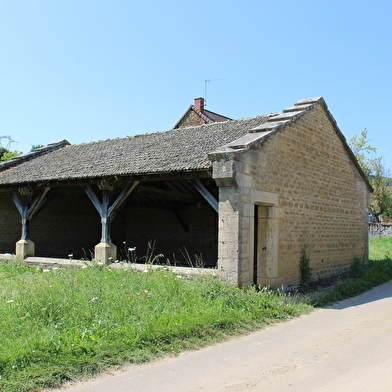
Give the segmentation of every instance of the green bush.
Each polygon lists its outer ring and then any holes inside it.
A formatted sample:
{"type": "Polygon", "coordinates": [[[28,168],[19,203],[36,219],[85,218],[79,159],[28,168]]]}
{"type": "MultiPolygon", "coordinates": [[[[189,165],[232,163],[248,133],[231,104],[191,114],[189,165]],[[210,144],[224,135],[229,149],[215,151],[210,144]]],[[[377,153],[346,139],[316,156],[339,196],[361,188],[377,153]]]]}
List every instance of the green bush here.
{"type": "Polygon", "coordinates": [[[300,283],[305,286],[309,285],[312,281],[312,269],[310,266],[310,259],[307,253],[307,247],[303,246],[301,250],[300,261],[300,269],[301,279],[300,283]]]}

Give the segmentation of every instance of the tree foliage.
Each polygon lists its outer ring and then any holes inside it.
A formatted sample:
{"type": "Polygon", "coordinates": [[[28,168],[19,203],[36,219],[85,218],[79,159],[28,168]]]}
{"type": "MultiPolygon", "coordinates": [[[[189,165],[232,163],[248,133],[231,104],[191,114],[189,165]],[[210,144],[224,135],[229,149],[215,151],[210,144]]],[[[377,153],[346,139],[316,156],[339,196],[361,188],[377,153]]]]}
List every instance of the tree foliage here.
{"type": "Polygon", "coordinates": [[[372,197],[371,208],[374,215],[378,218],[379,216],[388,217],[392,217],[392,192],[390,182],[390,173],[386,169],[382,157],[372,158],[369,164],[370,170],[369,180],[374,190],[372,197]]]}
{"type": "Polygon", "coordinates": [[[0,149],[0,162],[3,162],[8,161],[17,156],[21,155],[23,153],[20,151],[10,151],[3,147],[1,148],[0,149]]]}
{"type": "Polygon", "coordinates": [[[1,159],[5,153],[10,152],[4,147],[0,147],[0,162],[1,160],[1,159]]]}
{"type": "Polygon", "coordinates": [[[368,132],[365,127],[360,133],[353,136],[350,140],[349,145],[362,169],[367,176],[369,176],[371,172],[370,164],[371,158],[368,156],[375,152],[376,154],[377,148],[370,145],[370,139],[368,139],[367,132],[368,132]]]}
{"type": "MultiPolygon", "coordinates": [[[[3,162],[11,160],[11,159],[20,155],[24,153],[20,151],[11,151],[6,148],[2,147],[0,147],[0,162],[3,162]]],[[[43,145],[39,144],[33,144],[31,149],[30,151],[43,147],[43,145]]]]}
{"type": "Polygon", "coordinates": [[[356,134],[350,139],[349,144],[357,160],[367,177],[369,182],[373,188],[374,192],[372,193],[370,207],[372,215],[378,220],[380,216],[383,217],[392,217],[392,194],[390,174],[389,170],[385,166],[383,158],[384,157],[375,155],[377,148],[370,145],[370,140],[367,135],[368,131],[365,127],[360,134],[356,134]]]}
{"type": "Polygon", "coordinates": [[[32,151],[36,149],[38,149],[42,147],[44,147],[44,145],[40,144],[33,144],[30,151],[32,151]]]}

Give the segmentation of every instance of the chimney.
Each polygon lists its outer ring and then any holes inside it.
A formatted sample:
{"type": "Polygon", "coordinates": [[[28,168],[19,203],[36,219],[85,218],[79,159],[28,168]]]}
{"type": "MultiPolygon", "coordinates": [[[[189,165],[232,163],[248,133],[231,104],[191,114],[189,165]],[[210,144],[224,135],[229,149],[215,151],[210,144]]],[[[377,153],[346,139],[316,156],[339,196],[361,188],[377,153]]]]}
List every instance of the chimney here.
{"type": "Polygon", "coordinates": [[[200,98],[195,98],[194,101],[194,105],[198,111],[199,110],[202,113],[204,113],[204,98],[198,97],[200,98]]]}

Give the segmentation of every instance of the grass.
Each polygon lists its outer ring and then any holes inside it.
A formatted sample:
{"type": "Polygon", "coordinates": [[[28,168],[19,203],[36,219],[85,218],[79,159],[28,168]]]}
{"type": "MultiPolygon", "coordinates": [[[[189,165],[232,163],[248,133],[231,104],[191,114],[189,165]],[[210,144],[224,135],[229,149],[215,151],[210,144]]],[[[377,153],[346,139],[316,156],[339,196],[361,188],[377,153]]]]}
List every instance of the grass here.
{"type": "Polygon", "coordinates": [[[378,260],[391,259],[392,255],[392,239],[388,238],[380,237],[381,238],[370,239],[369,254],[369,259],[374,261],[378,260]]]}
{"type": "Polygon", "coordinates": [[[392,279],[392,260],[391,256],[392,244],[392,238],[369,239],[369,261],[366,265],[359,259],[355,260],[345,279],[340,282],[334,287],[333,291],[320,295],[312,300],[313,305],[319,307],[324,306],[358,295],[367,291],[374,287],[387,282],[392,279]]]}
{"type": "MultiPolygon", "coordinates": [[[[115,367],[127,362],[139,363],[160,355],[171,353],[175,354],[185,349],[194,348],[224,339],[228,336],[246,333],[270,323],[291,318],[312,310],[308,297],[288,296],[281,292],[251,289],[244,291],[211,277],[186,277],[173,274],[164,267],[154,271],[140,272],[131,269],[125,270],[97,266],[80,269],[62,269],[46,270],[27,267],[20,263],[6,263],[0,263],[0,388],[1,392],[36,391],[46,387],[55,387],[66,381],[90,376],[108,367],[115,367]]],[[[392,239],[370,240],[370,254],[372,259],[366,266],[359,260],[354,263],[349,278],[337,284],[332,292],[313,298],[313,306],[321,306],[359,294],[377,285],[392,279],[392,262],[389,251],[392,247],[392,239]]]]}
{"type": "Polygon", "coordinates": [[[91,375],[107,367],[120,365],[125,362],[140,362],[165,353],[177,353],[184,349],[197,347],[220,340],[224,337],[252,330],[268,323],[289,318],[311,310],[310,306],[282,294],[264,290],[240,290],[211,277],[189,278],[178,276],[163,268],[156,271],[141,272],[98,267],[79,269],[58,269],[50,271],[26,267],[22,264],[4,263],[0,265],[0,391],[34,391],[40,388],[57,386],[66,381],[91,375]]]}

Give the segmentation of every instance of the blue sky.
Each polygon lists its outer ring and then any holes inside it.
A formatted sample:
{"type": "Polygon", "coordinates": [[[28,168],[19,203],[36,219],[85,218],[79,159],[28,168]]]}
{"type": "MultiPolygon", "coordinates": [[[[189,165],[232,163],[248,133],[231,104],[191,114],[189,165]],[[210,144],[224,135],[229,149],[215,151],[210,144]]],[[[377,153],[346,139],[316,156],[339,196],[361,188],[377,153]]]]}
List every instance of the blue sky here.
{"type": "Polygon", "coordinates": [[[200,0],[187,2],[174,0],[141,2],[120,0],[0,0],[0,135],[11,135],[15,142],[10,149],[26,152],[35,144],[47,144],[54,141],[66,139],[73,144],[169,129],[174,125],[196,97],[205,95],[205,80],[209,79],[206,108],[235,119],[281,111],[300,99],[322,96],[347,140],[366,127],[372,143],[385,158],[386,166],[392,169],[392,128],[390,124],[392,75],[391,31],[392,1],[339,0],[319,1],[268,0],[262,1],[200,0]]]}

